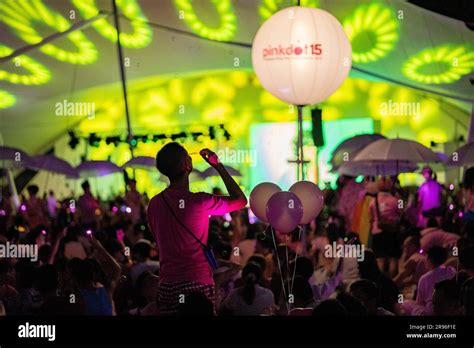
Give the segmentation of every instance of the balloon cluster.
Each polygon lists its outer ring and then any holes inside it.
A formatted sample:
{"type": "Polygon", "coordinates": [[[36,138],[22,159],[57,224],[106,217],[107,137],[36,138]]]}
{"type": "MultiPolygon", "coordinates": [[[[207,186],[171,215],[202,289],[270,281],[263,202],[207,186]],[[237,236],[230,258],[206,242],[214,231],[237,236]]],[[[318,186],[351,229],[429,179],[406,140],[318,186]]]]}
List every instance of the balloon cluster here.
{"type": "Polygon", "coordinates": [[[272,183],[266,182],[258,184],[252,191],[250,195],[250,207],[254,214],[261,220],[268,223],[279,232],[289,234],[299,225],[308,223],[319,215],[323,207],[324,200],[322,192],[315,184],[309,181],[301,181],[292,185],[288,191],[282,191],[278,185],[272,183]]]}

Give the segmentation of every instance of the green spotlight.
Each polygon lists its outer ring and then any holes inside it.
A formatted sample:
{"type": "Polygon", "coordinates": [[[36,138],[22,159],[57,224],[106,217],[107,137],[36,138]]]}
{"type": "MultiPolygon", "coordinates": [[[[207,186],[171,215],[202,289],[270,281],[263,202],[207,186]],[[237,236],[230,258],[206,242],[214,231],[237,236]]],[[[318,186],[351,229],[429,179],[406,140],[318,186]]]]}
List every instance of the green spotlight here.
{"type": "Polygon", "coordinates": [[[470,73],[474,70],[474,49],[461,45],[451,45],[447,44],[431,48],[428,48],[416,54],[408,59],[404,64],[402,68],[403,74],[410,79],[419,82],[429,84],[435,84],[452,83],[462,78],[461,77],[470,73]]]}
{"type": "Polygon", "coordinates": [[[14,106],[16,102],[16,100],[15,96],[6,91],[2,90],[0,90],[0,109],[5,109],[14,106]]]}
{"type": "Polygon", "coordinates": [[[352,61],[359,63],[366,63],[375,61],[384,57],[394,49],[395,45],[399,39],[399,24],[392,10],[381,3],[372,3],[358,6],[352,15],[344,20],[344,29],[350,40],[352,45],[352,61]]]}
{"type": "Polygon", "coordinates": [[[217,28],[210,27],[203,23],[197,16],[193,8],[193,4],[191,0],[174,0],[176,6],[178,10],[179,18],[182,18],[189,27],[198,35],[212,40],[221,41],[227,41],[234,38],[237,30],[236,18],[231,0],[209,0],[215,6],[216,10],[220,17],[220,26],[217,28]]]}
{"type": "MultiPolygon", "coordinates": [[[[288,1],[282,0],[263,0],[259,8],[259,13],[262,21],[266,21],[269,18],[275,13],[284,8],[288,6],[288,1]]],[[[319,5],[319,0],[301,0],[300,3],[301,6],[308,7],[317,8],[319,5]]]]}
{"type": "MultiPolygon", "coordinates": [[[[9,72],[4,70],[0,70],[0,81],[2,80],[7,81],[14,84],[31,85],[38,85],[43,84],[49,81],[51,77],[50,71],[44,66],[32,58],[25,55],[22,55],[17,57],[12,60],[16,67],[21,69],[22,68],[32,73],[28,75],[24,74],[20,74],[9,72]]],[[[4,45],[0,44],[0,57],[6,57],[14,51],[12,49],[4,45]]]]}
{"type": "MultiPolygon", "coordinates": [[[[57,12],[50,10],[43,4],[41,0],[26,0],[22,1],[12,0],[2,0],[0,3],[0,21],[11,27],[18,36],[29,44],[37,44],[43,40],[43,36],[35,29],[35,25],[47,25],[56,32],[63,32],[70,28],[71,22],[66,19],[57,12]]],[[[48,43],[39,48],[40,51],[60,61],[76,64],[90,64],[97,60],[98,53],[93,43],[80,31],[75,31],[66,36],[74,45],[78,51],[72,51],[61,48],[54,44],[48,43]]]]}
{"type": "MultiPolygon", "coordinates": [[[[146,24],[147,19],[142,12],[138,3],[134,0],[117,0],[117,5],[123,15],[130,19],[130,23],[133,29],[132,33],[121,32],[120,37],[122,46],[133,48],[142,48],[147,46],[151,43],[152,37],[152,31],[147,22],[146,24]]],[[[94,22],[92,25],[99,33],[107,39],[113,42],[117,42],[117,33],[115,27],[108,23],[108,22],[104,17],[94,22]]],[[[80,10],[82,16],[87,19],[91,18],[99,14],[99,10],[97,7],[95,0],[72,0],[73,4],[80,10]]]]}

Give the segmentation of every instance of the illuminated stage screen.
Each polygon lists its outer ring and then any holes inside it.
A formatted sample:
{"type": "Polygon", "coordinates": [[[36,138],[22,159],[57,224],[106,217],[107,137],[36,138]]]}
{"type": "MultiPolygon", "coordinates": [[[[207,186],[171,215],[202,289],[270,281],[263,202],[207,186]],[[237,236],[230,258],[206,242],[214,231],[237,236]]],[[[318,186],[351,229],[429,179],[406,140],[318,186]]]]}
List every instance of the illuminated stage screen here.
{"type": "MultiPolygon", "coordinates": [[[[288,162],[296,159],[296,146],[297,128],[295,122],[286,122],[282,123],[265,123],[254,125],[250,128],[251,147],[254,151],[259,165],[250,171],[250,186],[254,187],[258,183],[266,181],[274,182],[284,189],[288,189],[297,179],[296,164],[288,162]]],[[[330,172],[329,158],[332,152],[342,141],[355,135],[374,132],[374,121],[370,118],[354,118],[323,122],[323,130],[325,145],[316,149],[311,138],[311,124],[308,120],[303,124],[305,151],[305,159],[309,161],[306,167],[307,179],[318,183],[320,187],[324,187],[324,183],[329,182],[333,184],[338,176],[330,172]],[[316,166],[316,159],[319,165],[316,166]],[[319,166],[319,174],[317,169],[319,166]]]]}

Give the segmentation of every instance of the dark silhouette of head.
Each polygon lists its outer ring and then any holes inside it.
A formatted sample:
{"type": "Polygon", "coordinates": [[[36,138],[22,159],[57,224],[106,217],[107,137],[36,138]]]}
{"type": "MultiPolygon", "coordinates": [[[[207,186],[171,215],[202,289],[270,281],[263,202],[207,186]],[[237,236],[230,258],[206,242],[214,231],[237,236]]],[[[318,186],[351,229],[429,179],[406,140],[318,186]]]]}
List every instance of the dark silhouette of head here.
{"type": "Polygon", "coordinates": [[[378,291],[377,285],[373,282],[369,280],[365,279],[361,279],[351,284],[350,289],[350,294],[359,300],[367,309],[369,314],[375,314],[377,310],[377,298],[379,294],[378,291]]]}
{"type": "Polygon", "coordinates": [[[361,278],[366,279],[374,280],[378,278],[380,276],[381,272],[378,266],[376,258],[373,252],[369,250],[365,250],[364,253],[364,258],[363,260],[358,262],[359,270],[361,278]]]}
{"type": "Polygon", "coordinates": [[[433,311],[435,315],[447,316],[452,315],[458,315],[462,314],[461,291],[460,287],[453,278],[448,280],[444,280],[435,284],[435,288],[432,299],[433,311]]]}
{"type": "Polygon", "coordinates": [[[29,192],[30,197],[32,196],[36,196],[39,191],[39,189],[37,185],[29,185],[27,188],[28,194],[29,192]]]}
{"type": "Polygon", "coordinates": [[[309,280],[312,275],[313,275],[314,271],[314,267],[312,262],[309,258],[305,257],[298,257],[295,262],[292,263],[292,267],[296,267],[295,271],[295,275],[303,277],[305,280],[309,280]]]}
{"type": "Polygon", "coordinates": [[[88,181],[87,180],[85,181],[81,184],[82,190],[83,188],[84,193],[89,193],[90,191],[90,185],[88,181]]]}
{"type": "Polygon", "coordinates": [[[175,142],[171,142],[162,147],[160,151],[157,153],[156,160],[156,166],[159,172],[168,177],[171,182],[177,181],[190,174],[193,168],[192,165],[192,160],[185,148],[180,144],[175,142]]]}
{"type": "Polygon", "coordinates": [[[301,276],[296,276],[293,281],[289,281],[291,287],[292,283],[292,294],[294,297],[294,303],[296,307],[301,308],[307,308],[310,304],[314,302],[313,292],[311,286],[308,281],[308,280],[301,276]]]}
{"type": "Polygon", "coordinates": [[[427,256],[428,260],[435,268],[440,266],[445,262],[446,262],[448,255],[448,251],[444,248],[440,246],[432,246],[427,252],[427,256]]]}
{"type": "Polygon", "coordinates": [[[149,259],[151,254],[151,244],[145,241],[138,241],[132,248],[132,257],[138,262],[143,262],[149,259]]]}
{"type": "Polygon", "coordinates": [[[249,305],[253,304],[256,295],[256,291],[255,286],[260,282],[262,274],[262,270],[258,264],[253,262],[250,262],[243,268],[242,273],[243,286],[240,290],[240,294],[245,302],[249,305]]]}

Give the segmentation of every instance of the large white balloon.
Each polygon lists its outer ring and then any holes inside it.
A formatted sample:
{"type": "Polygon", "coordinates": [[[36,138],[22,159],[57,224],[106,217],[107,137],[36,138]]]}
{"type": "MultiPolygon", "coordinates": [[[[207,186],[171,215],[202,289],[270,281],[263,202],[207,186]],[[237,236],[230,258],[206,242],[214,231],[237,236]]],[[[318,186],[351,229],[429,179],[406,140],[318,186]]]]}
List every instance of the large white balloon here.
{"type": "Polygon", "coordinates": [[[277,185],[269,182],[265,182],[259,184],[255,186],[250,195],[249,200],[250,207],[253,213],[261,220],[268,223],[266,212],[267,203],[274,193],[281,191],[281,188],[277,185]]]}
{"type": "Polygon", "coordinates": [[[254,38],[252,50],[252,60],[254,69],[263,87],[270,93],[279,99],[290,104],[301,105],[315,104],[323,101],[336,91],[346,78],[351,68],[351,45],[339,21],[328,12],[318,9],[302,7],[290,7],[277,12],[262,25],[254,38]]]}
{"type": "Polygon", "coordinates": [[[312,182],[308,181],[299,181],[290,187],[289,191],[294,193],[299,198],[302,203],[303,207],[303,215],[301,219],[300,224],[306,224],[313,220],[314,218],[318,216],[322,209],[324,204],[324,198],[322,192],[317,185],[312,182]]]}

